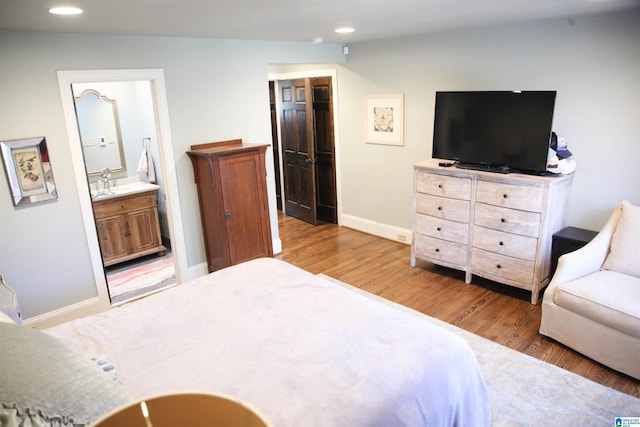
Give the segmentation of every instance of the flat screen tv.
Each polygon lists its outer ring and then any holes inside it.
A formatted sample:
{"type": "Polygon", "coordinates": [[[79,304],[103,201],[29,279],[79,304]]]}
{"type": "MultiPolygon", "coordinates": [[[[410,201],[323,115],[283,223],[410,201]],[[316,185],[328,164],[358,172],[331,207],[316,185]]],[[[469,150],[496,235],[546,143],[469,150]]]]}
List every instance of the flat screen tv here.
{"type": "Polygon", "coordinates": [[[453,160],[455,165],[459,167],[506,173],[513,172],[545,175],[556,95],[556,91],[467,91],[465,92],[436,92],[432,158],[453,160]]]}

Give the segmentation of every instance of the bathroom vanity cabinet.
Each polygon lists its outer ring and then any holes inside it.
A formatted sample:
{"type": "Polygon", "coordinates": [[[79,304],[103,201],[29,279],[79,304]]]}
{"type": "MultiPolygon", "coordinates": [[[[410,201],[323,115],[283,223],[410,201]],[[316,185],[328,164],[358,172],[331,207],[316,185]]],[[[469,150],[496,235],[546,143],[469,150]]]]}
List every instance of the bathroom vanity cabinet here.
{"type": "Polygon", "coordinates": [[[157,206],[157,188],[142,192],[93,200],[93,207],[100,246],[104,265],[107,266],[126,261],[139,257],[156,253],[164,254],[166,250],[162,243],[159,225],[157,206]]]}

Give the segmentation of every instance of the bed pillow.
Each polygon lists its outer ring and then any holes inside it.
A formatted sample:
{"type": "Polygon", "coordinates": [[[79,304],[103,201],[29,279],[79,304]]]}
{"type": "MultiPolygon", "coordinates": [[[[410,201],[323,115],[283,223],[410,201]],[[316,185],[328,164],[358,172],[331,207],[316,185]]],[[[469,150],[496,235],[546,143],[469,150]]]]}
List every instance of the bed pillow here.
{"type": "Polygon", "coordinates": [[[629,201],[623,201],[621,205],[622,212],[619,221],[612,237],[610,251],[603,265],[602,269],[628,274],[636,277],[640,277],[640,207],[631,205],[629,201]]]}
{"type": "Polygon", "coordinates": [[[10,420],[8,425],[34,425],[38,422],[53,426],[74,425],[85,425],[97,419],[104,414],[132,401],[131,397],[125,389],[99,366],[84,355],[73,351],[62,342],[42,332],[20,325],[0,323],[0,341],[2,345],[2,354],[0,363],[0,419],[10,420]]]}

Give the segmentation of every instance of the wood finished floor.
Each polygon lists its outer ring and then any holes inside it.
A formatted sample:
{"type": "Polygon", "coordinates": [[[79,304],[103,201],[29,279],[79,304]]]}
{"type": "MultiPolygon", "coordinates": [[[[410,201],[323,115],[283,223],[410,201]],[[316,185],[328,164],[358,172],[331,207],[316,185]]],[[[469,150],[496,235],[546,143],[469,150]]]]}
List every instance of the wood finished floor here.
{"type": "Polygon", "coordinates": [[[275,256],[315,274],[322,273],[451,324],[518,351],[560,367],[609,387],[640,398],[640,381],[607,368],[538,333],[541,316],[541,304],[534,306],[529,303],[530,293],[474,277],[471,285],[464,283],[464,273],[420,261],[415,269],[410,266],[410,246],[400,243],[332,224],[313,226],[280,213],[279,223],[283,252],[275,256]]]}

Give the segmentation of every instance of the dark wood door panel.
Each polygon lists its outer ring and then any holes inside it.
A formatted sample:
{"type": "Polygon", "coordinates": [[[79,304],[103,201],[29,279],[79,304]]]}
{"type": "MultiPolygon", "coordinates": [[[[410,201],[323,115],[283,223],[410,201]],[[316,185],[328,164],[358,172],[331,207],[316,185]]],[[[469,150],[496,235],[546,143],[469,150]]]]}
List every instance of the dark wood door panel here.
{"type": "Polygon", "coordinates": [[[288,214],[309,223],[314,223],[315,219],[315,209],[313,209],[314,199],[313,188],[305,177],[310,173],[308,163],[303,161],[286,162],[285,183],[285,207],[288,214]]]}
{"type": "Polygon", "coordinates": [[[297,204],[299,199],[300,189],[300,184],[299,169],[295,163],[296,162],[286,162],[284,166],[285,182],[286,182],[285,189],[285,202],[288,207],[291,204],[297,204]]]}
{"type": "Polygon", "coordinates": [[[315,171],[313,167],[314,153],[312,125],[310,121],[312,106],[307,101],[307,94],[310,90],[308,80],[302,80],[284,81],[280,82],[281,118],[281,132],[285,174],[284,180],[285,194],[284,206],[287,214],[313,224],[316,222],[315,180],[315,171]]]}
{"type": "Polygon", "coordinates": [[[306,122],[307,120],[306,111],[293,108],[288,108],[282,110],[282,124],[283,148],[285,152],[307,154],[309,150],[306,144],[307,126],[306,122]]]}
{"type": "Polygon", "coordinates": [[[335,143],[333,129],[331,78],[325,77],[312,79],[311,83],[313,90],[313,103],[314,135],[316,171],[316,201],[317,219],[337,224],[337,195],[335,165],[335,143]]]}

